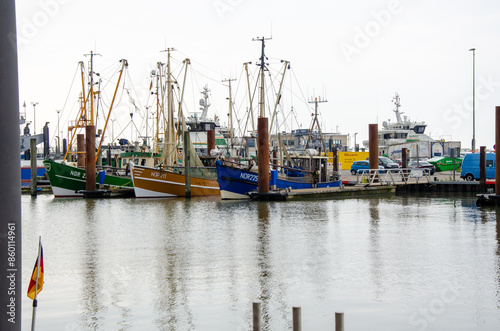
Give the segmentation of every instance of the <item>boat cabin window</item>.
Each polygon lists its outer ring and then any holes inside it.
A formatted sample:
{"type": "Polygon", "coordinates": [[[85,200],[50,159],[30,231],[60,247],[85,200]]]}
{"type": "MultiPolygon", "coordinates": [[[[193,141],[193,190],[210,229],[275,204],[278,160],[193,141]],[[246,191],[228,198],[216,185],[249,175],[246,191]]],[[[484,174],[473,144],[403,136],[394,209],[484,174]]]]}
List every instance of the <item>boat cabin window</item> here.
{"type": "Polygon", "coordinates": [[[425,126],[423,125],[416,125],[413,129],[414,132],[418,134],[423,134],[425,130],[425,126]]]}

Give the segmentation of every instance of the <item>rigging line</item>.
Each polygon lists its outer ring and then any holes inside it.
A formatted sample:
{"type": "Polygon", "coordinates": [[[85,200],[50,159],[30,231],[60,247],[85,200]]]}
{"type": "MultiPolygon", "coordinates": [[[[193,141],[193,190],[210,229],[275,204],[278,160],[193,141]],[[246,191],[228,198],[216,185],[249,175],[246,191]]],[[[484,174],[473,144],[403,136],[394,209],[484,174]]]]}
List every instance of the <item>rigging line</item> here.
{"type": "MultiPolygon", "coordinates": [[[[194,85],[195,83],[199,91],[198,83],[196,79],[193,74],[192,70],[191,69],[189,73],[191,79],[189,80],[191,84],[191,93],[193,97],[192,96],[191,100],[193,104],[193,112],[197,113],[196,112],[196,104],[195,102],[196,98],[194,97],[195,91],[194,93],[195,89],[194,85]]],[[[189,115],[189,112],[188,113],[189,115]]]]}
{"type": "MultiPolygon", "coordinates": [[[[195,60],[191,60],[191,61],[196,63],[197,64],[198,64],[203,67],[211,71],[212,71],[218,75],[220,74],[220,72],[213,69],[207,66],[206,66],[200,62],[199,62],[195,60]]],[[[178,51],[180,54],[186,57],[190,57],[180,51],[178,51]]]]}
{"type": "Polygon", "coordinates": [[[77,64],[74,76],[72,81],[66,98],[62,108],[61,112],[63,112],[65,108],[68,101],[69,97],[70,94],[74,83],[78,74],[79,64],[77,64]]]}
{"type": "Polygon", "coordinates": [[[306,107],[310,112],[313,109],[312,106],[309,105],[307,101],[307,99],[304,95],[297,78],[295,74],[294,70],[291,70],[292,73],[297,83],[297,85],[302,96],[302,101],[306,106],[306,107]]]}
{"type": "Polygon", "coordinates": [[[211,77],[203,73],[202,72],[192,68],[191,70],[194,72],[195,72],[201,76],[205,77],[205,78],[217,83],[217,84],[222,85],[222,83],[218,80],[211,77]]]}
{"type": "Polygon", "coordinates": [[[125,73],[128,78],[128,81],[130,85],[133,92],[134,92],[135,96],[134,102],[138,103],[139,105],[138,107],[136,106],[139,110],[143,108],[143,105],[142,105],[138,95],[137,92],[137,91],[133,83],[132,79],[130,75],[130,73],[127,69],[126,73],[125,73]]]}
{"type": "MultiPolygon", "coordinates": [[[[235,107],[235,103],[232,104],[233,109],[233,113],[235,114],[236,121],[238,129],[239,132],[242,137],[243,135],[241,129],[240,119],[238,117],[238,112],[235,107]]],[[[240,83],[242,80],[243,72],[244,72],[242,67],[241,73],[240,71],[240,76],[238,86],[239,88],[240,83]]],[[[238,87],[235,93],[235,95],[236,95],[238,91],[238,87]]],[[[246,96],[246,91],[245,93],[245,98],[246,96]]]]}

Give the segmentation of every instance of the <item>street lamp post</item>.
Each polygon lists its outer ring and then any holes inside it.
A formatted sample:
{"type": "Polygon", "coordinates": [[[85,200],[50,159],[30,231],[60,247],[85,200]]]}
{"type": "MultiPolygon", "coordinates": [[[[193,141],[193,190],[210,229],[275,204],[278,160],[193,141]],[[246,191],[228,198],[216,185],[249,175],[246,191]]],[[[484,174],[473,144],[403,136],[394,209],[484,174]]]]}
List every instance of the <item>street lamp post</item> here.
{"type": "MultiPolygon", "coordinates": [[[[57,114],[58,114],[58,118],[57,131],[59,134],[60,130],[59,132],[60,122],[60,114],[61,110],[56,110],[57,114]]],[[[56,152],[56,154],[59,154],[60,152],[60,141],[61,137],[60,136],[56,137],[58,138],[56,152]]]]}
{"type": "Polygon", "coordinates": [[[31,104],[32,104],[34,108],[34,112],[33,127],[33,134],[36,134],[36,122],[35,111],[36,105],[40,104],[37,102],[31,102],[31,104]]]}
{"type": "Polygon", "coordinates": [[[474,154],[475,150],[475,48],[470,48],[472,49],[468,50],[473,52],[473,128],[472,147],[472,151],[474,154]]]}

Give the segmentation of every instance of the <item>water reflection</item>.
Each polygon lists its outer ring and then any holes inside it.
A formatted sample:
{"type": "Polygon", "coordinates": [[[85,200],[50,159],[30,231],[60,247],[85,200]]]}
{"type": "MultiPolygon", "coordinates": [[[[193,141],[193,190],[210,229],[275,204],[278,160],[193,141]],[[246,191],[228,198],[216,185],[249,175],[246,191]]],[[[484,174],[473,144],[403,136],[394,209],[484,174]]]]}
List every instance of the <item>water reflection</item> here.
{"type": "Polygon", "coordinates": [[[495,210],[496,226],[496,241],[497,245],[496,254],[497,266],[496,271],[497,279],[497,288],[496,286],[497,294],[497,308],[500,309],[500,217],[499,219],[500,214],[500,210],[498,208],[495,210]]]}
{"type": "MultiPolygon", "coordinates": [[[[500,307],[500,224],[497,210],[481,210],[458,198],[397,197],[392,199],[380,198],[278,203],[232,202],[199,199],[133,200],[85,200],[58,202],[26,199],[24,215],[38,215],[23,219],[24,235],[35,237],[42,234],[47,257],[47,283],[41,298],[47,302],[40,317],[40,329],[61,330],[60,321],[84,330],[251,330],[251,301],[261,301],[264,330],[291,330],[291,306],[303,306],[303,327],[313,330],[332,329],[333,312],[338,309],[349,315],[351,328],[361,330],[384,330],[389,322],[395,331],[411,329],[407,318],[417,313],[417,321],[426,317],[420,311],[434,312],[428,329],[441,330],[472,329],[496,330],[500,324],[497,317],[500,307]],[[443,289],[447,291],[445,306],[441,314],[434,314],[441,306],[443,289]],[[459,293],[455,296],[446,287],[447,282],[458,285],[459,293]],[[75,217],[68,217],[68,211],[76,210],[75,217]]],[[[29,318],[23,313],[23,323],[29,326],[29,318]]]]}
{"type": "Polygon", "coordinates": [[[262,316],[262,325],[264,330],[270,330],[267,326],[271,325],[270,302],[270,296],[271,281],[273,276],[269,260],[271,256],[269,245],[270,238],[269,237],[269,204],[261,202],[258,205],[258,213],[256,238],[257,240],[257,251],[258,253],[257,258],[258,262],[257,264],[259,272],[258,282],[260,286],[259,301],[261,302],[262,316]]]}
{"type": "Polygon", "coordinates": [[[185,203],[191,203],[187,200],[177,200],[173,199],[161,204],[163,208],[157,216],[160,221],[158,224],[158,233],[153,237],[157,241],[154,246],[158,247],[156,256],[153,261],[154,275],[153,293],[155,294],[154,299],[154,307],[156,314],[154,322],[158,330],[194,330],[193,315],[188,302],[188,288],[186,283],[193,275],[186,274],[186,270],[189,269],[190,253],[188,246],[188,240],[184,237],[186,234],[182,229],[184,226],[189,227],[189,216],[184,213],[185,203]]]}
{"type": "Polygon", "coordinates": [[[380,198],[373,198],[369,200],[370,229],[370,239],[369,243],[370,261],[371,270],[370,274],[374,287],[374,295],[376,300],[380,301],[384,291],[384,287],[382,281],[383,277],[384,263],[383,259],[381,258],[382,250],[380,246],[380,235],[379,222],[380,218],[379,211],[380,198]]]}
{"type": "Polygon", "coordinates": [[[99,255],[100,247],[98,238],[99,234],[96,228],[96,218],[94,217],[95,207],[95,200],[86,200],[83,216],[84,219],[82,232],[83,232],[80,251],[84,253],[82,267],[82,284],[85,284],[81,288],[81,302],[84,314],[80,314],[84,328],[96,330],[102,328],[103,316],[106,312],[107,307],[102,302],[102,281],[100,273],[99,255]]]}

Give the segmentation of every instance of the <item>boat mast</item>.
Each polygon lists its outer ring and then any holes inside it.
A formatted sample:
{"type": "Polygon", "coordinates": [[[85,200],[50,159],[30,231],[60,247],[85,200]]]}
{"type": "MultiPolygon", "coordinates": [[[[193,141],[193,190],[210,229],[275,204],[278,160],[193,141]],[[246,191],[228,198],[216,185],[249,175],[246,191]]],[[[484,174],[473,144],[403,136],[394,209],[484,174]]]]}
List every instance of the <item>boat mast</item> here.
{"type": "Polygon", "coordinates": [[[397,122],[398,124],[402,124],[403,122],[401,116],[402,112],[399,111],[400,103],[400,98],[397,92],[395,95],[395,96],[392,101],[395,105],[395,109],[393,110],[396,114],[397,122]]]}
{"type": "Polygon", "coordinates": [[[266,65],[264,59],[266,58],[264,53],[265,45],[265,40],[269,40],[272,38],[267,38],[263,37],[259,38],[258,37],[252,40],[255,41],[261,41],[261,51],[260,64],[256,64],[260,67],[260,79],[259,106],[260,112],[259,117],[265,117],[265,111],[264,90],[264,71],[268,69],[266,69],[266,65]]]}
{"type": "Polygon", "coordinates": [[[222,81],[223,82],[228,82],[229,92],[229,110],[228,114],[229,118],[229,126],[230,142],[230,146],[231,154],[234,146],[233,139],[234,139],[233,134],[233,124],[232,113],[233,105],[232,100],[231,81],[235,81],[237,79],[227,79],[222,81]]]}
{"type": "Polygon", "coordinates": [[[166,157],[165,164],[170,167],[174,165],[175,151],[175,140],[174,131],[175,129],[174,124],[173,107],[172,84],[171,74],[170,57],[170,52],[176,50],[173,48],[168,48],[164,51],[167,52],[167,83],[166,87],[167,91],[167,128],[166,147],[164,151],[166,157]]]}
{"type": "Polygon", "coordinates": [[[90,89],[89,93],[90,101],[90,121],[89,125],[95,125],[94,122],[94,106],[93,102],[94,94],[98,94],[100,92],[94,92],[94,87],[93,89],[94,84],[93,75],[94,75],[93,66],[93,57],[99,55],[100,57],[100,54],[94,54],[92,50],[89,54],[84,54],[84,56],[90,56],[89,73],[89,79],[90,89]]]}
{"type": "Polygon", "coordinates": [[[276,116],[276,110],[281,98],[281,93],[284,80],[286,71],[289,66],[289,61],[284,61],[282,59],[282,62],[284,62],[284,67],[282,77],[280,84],[278,93],[275,104],[274,109],[272,115],[271,122],[269,130],[269,134],[271,134],[273,125],[274,119],[276,116]]]}
{"type": "Polygon", "coordinates": [[[314,127],[315,123],[317,126],[320,140],[322,144],[323,150],[323,152],[326,152],[325,144],[322,135],[321,131],[321,127],[318,118],[318,103],[328,102],[326,101],[328,100],[320,100],[316,97],[314,101],[309,101],[309,103],[314,103],[315,105],[315,111],[314,116],[311,127],[307,142],[305,148],[307,149],[311,140],[314,127]]]}
{"type": "Polygon", "coordinates": [[[128,67],[128,63],[127,60],[123,59],[119,61],[122,63],[122,67],[121,67],[118,79],[109,109],[105,122],[101,136],[101,141],[100,139],[99,145],[96,152],[96,159],[97,161],[97,156],[100,154],[101,148],[106,130],[113,107],[116,97],[119,86],[123,73],[124,69],[128,67]]]}
{"type": "Polygon", "coordinates": [[[249,101],[249,108],[250,106],[249,112],[251,119],[252,128],[252,132],[255,132],[255,128],[253,110],[252,103],[253,103],[250,85],[250,81],[248,69],[248,64],[251,64],[251,62],[248,62],[244,63],[247,78],[247,82],[249,101]]]}

